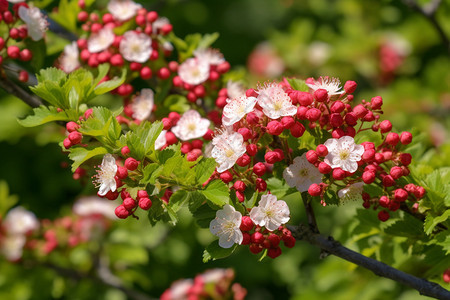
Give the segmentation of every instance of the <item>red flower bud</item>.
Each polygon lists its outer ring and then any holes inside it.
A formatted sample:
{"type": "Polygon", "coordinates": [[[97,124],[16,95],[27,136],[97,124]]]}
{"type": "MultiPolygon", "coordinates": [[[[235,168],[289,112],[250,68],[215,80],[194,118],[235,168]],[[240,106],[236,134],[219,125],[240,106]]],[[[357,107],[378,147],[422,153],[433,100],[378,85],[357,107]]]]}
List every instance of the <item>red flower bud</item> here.
{"type": "Polygon", "coordinates": [[[355,114],[356,113],[350,112],[345,115],[344,119],[347,125],[351,126],[355,126],[357,123],[357,118],[355,114]]]}
{"type": "Polygon", "coordinates": [[[386,196],[381,196],[379,200],[380,207],[381,206],[385,208],[388,208],[390,204],[390,199],[386,196]]]}
{"type": "Polygon", "coordinates": [[[267,125],[267,131],[269,134],[278,136],[279,135],[283,132],[284,128],[284,127],[281,122],[275,121],[270,121],[267,125]]]}
{"type": "Polygon", "coordinates": [[[240,227],[241,232],[242,231],[251,231],[253,229],[254,225],[254,224],[250,217],[248,216],[243,216],[242,219],[240,227]]]}
{"type": "Polygon", "coordinates": [[[306,115],[309,110],[309,108],[303,106],[299,106],[297,109],[297,115],[296,113],[297,118],[301,120],[305,120],[306,119],[306,115]]]}
{"type": "Polygon", "coordinates": [[[266,191],[267,187],[267,183],[261,178],[257,178],[256,181],[255,186],[256,184],[256,188],[259,192],[263,192],[266,191]]]}
{"type": "Polygon", "coordinates": [[[140,208],[144,210],[148,210],[150,209],[152,205],[152,201],[148,198],[140,198],[138,204],[140,208]]]}
{"type": "Polygon", "coordinates": [[[251,130],[250,130],[247,128],[239,128],[237,132],[243,136],[244,140],[245,141],[246,141],[252,138],[252,134],[251,130]]]}
{"type": "Polygon", "coordinates": [[[400,141],[403,145],[407,145],[411,143],[412,139],[412,134],[409,132],[402,132],[400,136],[400,141]]]}
{"type": "Polygon", "coordinates": [[[254,232],[251,236],[251,241],[254,243],[261,244],[264,240],[264,235],[262,233],[258,232],[254,232]]]}
{"type": "Polygon", "coordinates": [[[351,94],[352,93],[356,90],[357,84],[355,81],[347,81],[344,85],[344,90],[347,94],[351,94]]]}
{"type": "Polygon", "coordinates": [[[383,222],[387,221],[390,217],[389,212],[385,211],[387,210],[383,210],[378,213],[378,219],[383,222]]]}
{"type": "Polygon", "coordinates": [[[248,146],[247,144],[246,151],[249,156],[253,156],[257,154],[258,149],[256,144],[249,144],[248,146]]]}
{"type": "Polygon", "coordinates": [[[313,164],[318,161],[318,158],[319,156],[316,151],[312,150],[309,150],[306,154],[306,159],[312,164],[313,164]]]}
{"type": "Polygon", "coordinates": [[[331,165],[330,167],[327,163],[323,162],[320,162],[318,168],[319,172],[323,174],[327,174],[331,172],[332,170],[331,165]]]}
{"type": "Polygon", "coordinates": [[[373,183],[375,181],[376,175],[374,172],[370,171],[365,171],[362,175],[362,179],[364,183],[369,184],[373,183]]]}
{"type": "Polygon", "coordinates": [[[239,180],[238,180],[234,183],[233,188],[237,190],[237,191],[241,191],[241,192],[245,191],[246,186],[245,183],[239,180]]]}
{"type": "Polygon", "coordinates": [[[336,128],[342,126],[344,122],[344,120],[340,114],[338,113],[332,113],[329,120],[330,124],[333,128],[336,128]]]}
{"type": "Polygon", "coordinates": [[[314,93],[314,99],[319,102],[326,102],[328,99],[328,94],[327,90],[323,89],[317,89],[314,93]]]}
{"type": "Polygon", "coordinates": [[[290,132],[293,137],[297,138],[302,137],[306,129],[305,128],[303,124],[299,122],[295,122],[293,126],[290,128],[290,132]]]}
{"type": "Polygon", "coordinates": [[[394,192],[394,200],[398,202],[403,202],[407,200],[408,196],[408,192],[403,189],[396,189],[394,192]]]}
{"type": "Polygon", "coordinates": [[[239,191],[236,191],[236,197],[238,200],[238,201],[242,203],[243,201],[244,203],[245,197],[244,195],[243,192],[239,191]]]}
{"type": "Polygon", "coordinates": [[[399,158],[402,164],[406,166],[407,166],[411,163],[412,157],[410,153],[401,153],[399,158]]]}
{"type": "Polygon", "coordinates": [[[118,166],[117,169],[116,175],[120,180],[124,179],[128,176],[128,172],[127,168],[120,166],[118,166]]]}
{"type": "Polygon", "coordinates": [[[248,165],[251,161],[250,157],[246,154],[243,154],[242,156],[237,159],[236,164],[239,166],[244,167],[248,165]]]}
{"type": "Polygon", "coordinates": [[[130,157],[126,159],[124,165],[128,170],[132,171],[136,170],[139,164],[139,162],[135,159],[131,157],[130,157]]]}
{"type": "Polygon", "coordinates": [[[116,207],[115,212],[116,216],[121,219],[126,219],[130,214],[128,210],[122,205],[120,205],[116,207]]]}
{"type": "Polygon", "coordinates": [[[345,178],[346,176],[346,172],[343,170],[339,168],[337,168],[333,170],[332,175],[335,180],[341,180],[345,178]]]}
{"type": "Polygon", "coordinates": [[[313,103],[313,98],[311,94],[307,92],[298,92],[297,95],[297,100],[299,104],[303,106],[307,106],[313,103]]]}
{"type": "Polygon", "coordinates": [[[381,133],[386,133],[392,130],[392,125],[390,121],[388,120],[383,120],[380,124],[380,129],[381,133]]]}
{"type": "Polygon", "coordinates": [[[123,206],[129,211],[130,211],[134,208],[135,208],[137,203],[136,202],[135,200],[129,197],[130,198],[125,198],[123,201],[123,206]]]}
{"type": "Polygon", "coordinates": [[[282,251],[280,247],[275,247],[277,248],[269,248],[267,252],[267,256],[268,256],[273,259],[281,255],[282,253],[282,251]]]}
{"type": "Polygon", "coordinates": [[[353,108],[353,112],[357,118],[362,119],[368,112],[368,111],[362,104],[358,104],[353,108]]]}
{"type": "Polygon", "coordinates": [[[81,133],[77,131],[73,131],[69,133],[68,137],[72,144],[74,145],[79,144],[82,140],[83,137],[81,133]]]}
{"type": "Polygon", "coordinates": [[[220,177],[220,178],[224,183],[228,183],[232,181],[233,180],[233,176],[231,172],[227,170],[223,172],[222,172],[219,177],[220,177]]]}
{"type": "Polygon", "coordinates": [[[390,169],[390,175],[391,175],[393,179],[397,179],[403,176],[403,171],[401,167],[395,166],[390,169]]]}
{"type": "Polygon", "coordinates": [[[400,138],[398,134],[394,132],[390,132],[386,137],[385,141],[390,145],[394,146],[398,145],[397,144],[400,140],[400,138]]]}
{"type": "Polygon", "coordinates": [[[283,125],[284,129],[290,129],[295,123],[295,121],[293,117],[289,116],[286,116],[281,119],[281,124],[283,125]]]}
{"type": "Polygon", "coordinates": [[[320,118],[321,114],[321,111],[319,109],[315,108],[310,108],[306,113],[306,120],[307,118],[310,122],[314,122],[316,121],[320,118]]]}
{"type": "Polygon", "coordinates": [[[335,101],[331,106],[330,109],[332,113],[340,113],[345,110],[345,105],[342,103],[344,102],[342,102],[338,100],[339,101],[335,101]]]}
{"type": "Polygon", "coordinates": [[[378,96],[377,96],[371,99],[371,108],[374,110],[380,109],[383,103],[382,97],[378,96]]]}
{"type": "Polygon", "coordinates": [[[312,184],[308,189],[308,193],[312,196],[314,197],[315,196],[320,196],[322,192],[322,189],[320,185],[316,184],[312,184]]]}
{"type": "Polygon", "coordinates": [[[267,169],[265,165],[263,163],[260,162],[256,163],[253,167],[253,171],[256,175],[261,176],[263,176],[265,173],[267,169]]]}

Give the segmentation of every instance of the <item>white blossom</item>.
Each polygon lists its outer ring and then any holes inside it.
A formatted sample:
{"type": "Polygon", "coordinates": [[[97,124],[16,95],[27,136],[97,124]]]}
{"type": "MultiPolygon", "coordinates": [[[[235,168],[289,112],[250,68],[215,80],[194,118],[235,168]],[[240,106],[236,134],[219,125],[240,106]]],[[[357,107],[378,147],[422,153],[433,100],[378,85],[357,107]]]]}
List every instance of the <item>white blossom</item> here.
{"type": "Polygon", "coordinates": [[[351,173],[355,172],[358,168],[358,161],[360,161],[362,156],[364,152],[364,146],[355,144],[353,137],[348,136],[344,136],[338,139],[331,138],[327,140],[324,144],[328,150],[328,154],[323,161],[333,168],[340,168],[351,173]]]}
{"type": "Polygon", "coordinates": [[[166,140],[166,136],[167,130],[162,130],[161,132],[155,141],[155,150],[159,150],[160,149],[165,145],[167,141],[166,140]]]}
{"type": "Polygon", "coordinates": [[[226,61],[223,56],[223,55],[219,50],[210,48],[200,48],[195,50],[193,54],[194,54],[195,58],[205,61],[210,65],[218,65],[226,61]]]}
{"type": "Polygon", "coordinates": [[[33,41],[37,41],[43,38],[45,32],[47,31],[48,23],[44,16],[38,8],[30,5],[30,7],[20,6],[18,11],[20,19],[21,19],[26,23],[27,27],[28,34],[33,41]]]}
{"type": "Polygon", "coordinates": [[[216,218],[211,221],[210,225],[210,229],[211,233],[219,237],[219,246],[223,248],[229,248],[236,244],[242,244],[243,236],[240,227],[242,217],[241,213],[235,210],[236,209],[227,203],[222,209],[216,212],[216,218]]]}
{"type": "Polygon", "coordinates": [[[338,195],[341,200],[344,201],[356,201],[361,199],[362,197],[363,188],[364,182],[359,182],[352,184],[345,188],[338,191],[338,195]]]}
{"type": "Polygon", "coordinates": [[[319,89],[325,89],[327,92],[329,96],[338,95],[342,94],[340,83],[340,80],[337,78],[331,78],[327,76],[323,77],[319,77],[319,79],[314,81],[314,83],[307,83],[308,86],[314,91],[318,90],[319,89]]]}
{"type": "Polygon", "coordinates": [[[59,63],[61,68],[64,72],[69,73],[75,70],[80,67],[79,56],[79,52],[77,44],[74,40],[72,43],[65,46],[63,53],[59,60],[59,63]]]}
{"type": "Polygon", "coordinates": [[[6,216],[3,223],[5,227],[8,234],[15,235],[24,235],[39,228],[39,222],[35,215],[31,212],[19,206],[10,210],[6,216]]]}
{"type": "Polygon", "coordinates": [[[119,46],[119,50],[123,57],[128,61],[143,63],[147,61],[150,57],[153,50],[151,46],[152,41],[150,37],[144,33],[138,33],[134,31],[127,31],[123,36],[119,46]]]}
{"type": "Polygon", "coordinates": [[[206,81],[209,77],[210,66],[208,62],[203,60],[200,60],[196,58],[189,58],[180,65],[178,69],[178,74],[183,82],[193,85],[197,85],[206,81]]]}
{"type": "Polygon", "coordinates": [[[132,117],[135,119],[140,120],[140,121],[148,119],[153,109],[154,105],[154,92],[150,89],[142,89],[140,93],[137,97],[135,97],[131,104],[131,106],[133,113],[132,117]]]}
{"type": "Polygon", "coordinates": [[[250,218],[256,225],[263,226],[268,230],[271,231],[277,230],[279,226],[288,222],[290,218],[290,213],[289,208],[286,202],[282,200],[278,200],[277,197],[271,194],[267,194],[262,196],[257,206],[252,208],[250,212],[250,218]]]}
{"type": "Polygon", "coordinates": [[[11,261],[15,261],[19,260],[22,256],[23,251],[23,247],[25,246],[26,241],[26,237],[23,235],[8,235],[4,237],[3,237],[1,241],[0,248],[1,253],[5,256],[7,260],[11,261]]]}
{"type": "Polygon", "coordinates": [[[253,110],[256,104],[257,100],[255,97],[246,97],[245,95],[241,95],[230,100],[224,108],[222,118],[222,122],[224,126],[230,126],[240,121],[245,115],[253,110]]]}
{"type": "Polygon", "coordinates": [[[157,34],[160,29],[165,25],[170,24],[169,19],[165,17],[158,17],[156,21],[152,23],[152,30],[153,34],[157,34]]]}
{"type": "Polygon", "coordinates": [[[244,138],[240,133],[236,132],[223,131],[218,135],[213,138],[212,143],[214,146],[211,152],[211,156],[215,159],[218,164],[217,171],[221,173],[233,167],[236,162],[246,151],[246,147],[244,144],[244,138]]]}
{"type": "Polygon", "coordinates": [[[245,90],[243,86],[240,82],[229,80],[226,85],[227,93],[230,99],[240,96],[244,94],[245,94],[245,90]]]}
{"type": "Polygon", "coordinates": [[[115,36],[111,28],[105,26],[101,30],[96,33],[92,34],[89,38],[87,42],[88,51],[92,53],[97,53],[105,50],[114,42],[115,36]]]}
{"type": "Polygon", "coordinates": [[[110,153],[104,155],[102,162],[97,171],[97,174],[93,177],[95,177],[94,183],[99,189],[98,195],[104,196],[110,191],[115,192],[117,187],[115,177],[117,171],[117,167],[115,159],[110,153]]]}
{"type": "Polygon", "coordinates": [[[312,184],[318,184],[322,182],[322,175],[317,168],[306,159],[306,152],[302,156],[298,156],[293,160],[293,164],[289,165],[283,172],[283,177],[286,181],[289,186],[297,188],[298,192],[303,192],[307,191],[312,184]]]}
{"type": "Polygon", "coordinates": [[[107,8],[109,12],[113,15],[114,19],[121,21],[125,21],[135,16],[137,12],[142,6],[130,0],[110,0],[108,3],[107,8]]]}
{"type": "Polygon", "coordinates": [[[268,117],[272,119],[277,119],[283,116],[294,116],[297,112],[297,106],[293,105],[290,98],[286,92],[278,85],[274,83],[270,83],[272,84],[268,84],[259,90],[258,100],[258,104],[263,108],[263,113],[268,117]]]}
{"type": "Polygon", "coordinates": [[[97,196],[90,196],[86,197],[83,197],[79,199],[74,203],[73,208],[74,213],[80,216],[86,217],[96,215],[101,215],[112,220],[116,220],[118,219],[114,212],[116,205],[112,202],[101,198],[97,196]]]}
{"type": "Polygon", "coordinates": [[[176,126],[173,127],[172,130],[176,137],[184,141],[192,139],[199,138],[206,134],[210,125],[210,121],[206,118],[202,118],[198,112],[194,110],[189,110],[182,115],[176,126]]]}
{"type": "Polygon", "coordinates": [[[25,0],[8,0],[8,2],[13,3],[19,3],[27,1],[25,0]]]}

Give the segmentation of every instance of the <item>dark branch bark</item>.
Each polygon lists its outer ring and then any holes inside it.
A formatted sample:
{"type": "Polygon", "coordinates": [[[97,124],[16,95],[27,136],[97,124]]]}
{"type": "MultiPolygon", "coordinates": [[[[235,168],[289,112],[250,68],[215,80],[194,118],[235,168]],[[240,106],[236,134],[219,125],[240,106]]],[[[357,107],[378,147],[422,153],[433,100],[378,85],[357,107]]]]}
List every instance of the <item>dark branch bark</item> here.
{"type": "Polygon", "coordinates": [[[371,271],[375,274],[382,277],[388,278],[408,286],[417,290],[420,294],[438,299],[446,300],[450,300],[450,292],[439,285],[403,272],[376,260],[365,256],[359,253],[345,247],[331,237],[327,237],[313,232],[308,226],[304,225],[297,226],[289,226],[289,228],[296,239],[306,241],[311,244],[317,246],[328,253],[339,257],[371,271]]]}
{"type": "Polygon", "coordinates": [[[450,53],[450,41],[441,25],[439,23],[436,18],[436,12],[441,3],[441,0],[433,0],[427,5],[423,7],[418,4],[415,0],[403,0],[404,3],[412,9],[418,12],[424,16],[428,20],[438,33],[442,41],[450,53]]]}
{"type": "Polygon", "coordinates": [[[43,105],[43,103],[40,98],[34,95],[30,94],[19,86],[5,77],[0,77],[0,87],[2,88],[9,93],[17,97],[33,108],[40,107],[38,106],[43,105]]]}

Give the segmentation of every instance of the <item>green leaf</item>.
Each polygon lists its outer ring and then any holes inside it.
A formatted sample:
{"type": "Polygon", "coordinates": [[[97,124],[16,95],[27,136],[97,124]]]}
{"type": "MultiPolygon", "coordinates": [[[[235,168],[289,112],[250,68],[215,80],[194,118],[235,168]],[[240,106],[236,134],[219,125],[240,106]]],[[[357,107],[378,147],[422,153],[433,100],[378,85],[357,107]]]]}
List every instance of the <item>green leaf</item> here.
{"type": "Polygon", "coordinates": [[[38,70],[42,69],[46,55],[47,55],[46,50],[46,46],[45,39],[41,39],[38,41],[34,41],[31,39],[25,39],[24,41],[27,49],[29,49],[33,54],[32,61],[31,59],[30,64],[34,71],[38,71],[38,70]]]}
{"type": "Polygon", "coordinates": [[[9,189],[8,185],[6,181],[1,180],[0,183],[0,217],[4,217],[9,209],[13,207],[18,201],[18,197],[15,195],[10,195],[9,193],[9,189]]]}
{"type": "Polygon", "coordinates": [[[384,229],[385,233],[395,236],[400,236],[418,239],[424,239],[425,237],[423,230],[423,223],[416,218],[408,214],[404,214],[403,220],[399,220],[394,223],[388,227],[384,229]]]}
{"type": "Polygon", "coordinates": [[[216,167],[216,161],[212,158],[202,158],[202,159],[194,168],[196,176],[196,182],[199,184],[203,184],[204,182],[210,178],[216,167]]]}
{"type": "Polygon", "coordinates": [[[211,260],[215,260],[220,259],[227,257],[233,253],[237,247],[237,244],[234,244],[232,247],[228,248],[223,248],[219,246],[218,241],[219,240],[215,240],[211,244],[207,246],[203,254],[203,262],[205,263],[211,260]]]}
{"type": "Polygon", "coordinates": [[[169,95],[164,101],[164,107],[169,111],[173,111],[181,113],[183,113],[189,109],[190,107],[189,105],[186,97],[182,95],[178,95],[174,94],[173,95],[169,95]]]}
{"type": "Polygon", "coordinates": [[[163,127],[162,123],[158,121],[153,123],[145,121],[139,124],[139,126],[128,132],[122,142],[126,144],[129,147],[131,155],[137,159],[140,160],[144,159],[145,156],[151,153],[154,149],[154,144],[157,138],[161,132],[163,127]]]}
{"type": "Polygon", "coordinates": [[[110,144],[112,147],[121,134],[121,126],[117,121],[113,113],[108,109],[104,107],[94,107],[92,115],[86,121],[81,124],[79,131],[84,135],[91,136],[95,137],[105,144],[110,144]]]}
{"type": "Polygon", "coordinates": [[[40,70],[39,74],[36,74],[37,79],[40,83],[41,82],[47,81],[54,82],[58,85],[67,78],[67,74],[63,71],[54,67],[50,67],[45,69],[40,70]]]}
{"type": "Polygon", "coordinates": [[[224,205],[229,203],[229,189],[222,180],[214,180],[209,183],[206,187],[206,189],[200,191],[209,201],[215,205],[222,207],[224,205]]]}
{"type": "MultiPolygon", "coordinates": [[[[161,167],[161,172],[163,167],[156,163],[152,163],[147,165],[146,165],[143,170],[143,176],[141,180],[140,179],[140,184],[144,184],[150,183],[150,180],[157,169],[161,167]]],[[[150,184],[154,184],[156,182],[154,182],[150,184]]]]}
{"type": "Polygon", "coordinates": [[[211,46],[219,37],[219,33],[217,32],[213,33],[204,35],[199,42],[197,48],[203,48],[205,49],[211,46]]]}
{"type": "Polygon", "coordinates": [[[75,88],[73,86],[69,94],[69,104],[70,108],[76,110],[78,107],[79,99],[79,95],[75,88]]]}
{"type": "Polygon", "coordinates": [[[71,148],[70,149],[69,157],[72,161],[73,159],[72,168],[72,172],[76,172],[74,171],[83,163],[94,156],[101,155],[108,153],[107,149],[103,147],[98,147],[91,149],[87,149],[83,147],[73,147],[71,148]]]}
{"type": "Polygon", "coordinates": [[[70,119],[67,115],[66,111],[58,112],[56,108],[51,106],[47,107],[42,105],[42,106],[33,109],[34,114],[28,116],[24,119],[18,120],[19,124],[25,127],[33,127],[41,125],[47,123],[55,121],[70,121],[70,119]]]}
{"type": "Polygon", "coordinates": [[[77,16],[80,11],[80,8],[77,0],[62,0],[59,2],[59,6],[56,11],[49,14],[51,19],[55,21],[72,32],[77,32],[77,16]]]}
{"type": "Polygon", "coordinates": [[[286,78],[286,79],[293,89],[304,92],[308,92],[309,90],[309,88],[305,81],[303,80],[298,79],[294,78],[286,78]]]}
{"type": "Polygon", "coordinates": [[[440,223],[445,222],[450,216],[450,209],[447,209],[442,215],[438,216],[433,216],[430,214],[427,215],[425,219],[424,226],[424,230],[427,235],[430,235],[435,227],[440,223]]]}
{"type": "MultiPolygon", "coordinates": [[[[197,191],[192,191],[194,192],[190,192],[189,205],[189,209],[192,214],[195,214],[200,207],[205,204],[206,204],[206,198],[201,193],[197,191]]],[[[215,212],[214,210],[214,214],[215,216],[215,212]]],[[[199,217],[198,214],[197,217],[199,217]]]]}
{"type": "Polygon", "coordinates": [[[110,80],[102,82],[96,86],[95,85],[94,92],[95,96],[101,95],[111,91],[112,90],[113,90],[119,86],[124,83],[126,76],[126,71],[125,67],[122,71],[121,77],[116,77],[110,80]]]}
{"type": "MultiPolygon", "coordinates": [[[[193,216],[195,220],[197,225],[201,228],[209,228],[210,223],[216,216],[216,210],[212,209],[208,204],[204,204],[197,208],[193,214],[193,216]]],[[[192,207],[199,204],[200,202],[190,202],[189,208],[191,212],[194,207],[192,207]],[[190,204],[192,203],[193,205],[190,204]]],[[[205,199],[203,195],[202,197],[206,202],[206,197],[205,199]]],[[[192,196],[191,199],[192,201],[192,196]]],[[[196,198],[199,199],[201,198],[196,198]]]]}

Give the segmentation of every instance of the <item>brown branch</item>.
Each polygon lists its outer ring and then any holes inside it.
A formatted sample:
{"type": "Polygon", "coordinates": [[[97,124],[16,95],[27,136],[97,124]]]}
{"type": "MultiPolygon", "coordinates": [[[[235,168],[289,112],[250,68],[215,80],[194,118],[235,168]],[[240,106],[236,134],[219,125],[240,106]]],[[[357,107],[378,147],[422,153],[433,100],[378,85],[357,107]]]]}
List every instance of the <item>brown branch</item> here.
{"type": "Polygon", "coordinates": [[[444,300],[450,300],[450,292],[439,285],[403,272],[374,259],[365,256],[359,253],[345,247],[331,237],[327,237],[313,232],[308,226],[302,224],[299,226],[288,226],[296,240],[303,240],[313,245],[317,246],[328,253],[339,257],[371,271],[375,274],[379,276],[391,279],[415,289],[422,295],[444,300]]]}
{"type": "Polygon", "coordinates": [[[39,107],[39,106],[43,105],[43,103],[40,98],[36,96],[29,93],[25,90],[13,82],[8,79],[8,78],[0,76],[0,87],[4,89],[8,93],[13,95],[20,99],[27,104],[33,108],[39,107]]]}
{"type": "Polygon", "coordinates": [[[438,33],[442,41],[450,53],[450,41],[441,25],[439,23],[436,18],[436,12],[440,5],[442,1],[440,0],[433,0],[427,5],[423,7],[418,4],[415,0],[403,0],[404,3],[412,9],[418,12],[424,16],[428,20],[438,33]]]}

